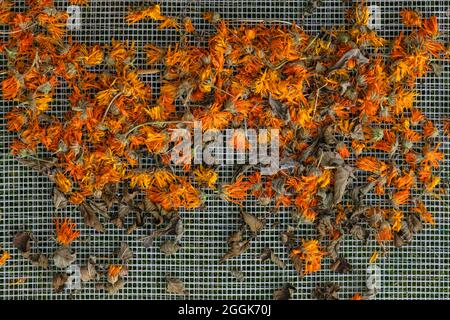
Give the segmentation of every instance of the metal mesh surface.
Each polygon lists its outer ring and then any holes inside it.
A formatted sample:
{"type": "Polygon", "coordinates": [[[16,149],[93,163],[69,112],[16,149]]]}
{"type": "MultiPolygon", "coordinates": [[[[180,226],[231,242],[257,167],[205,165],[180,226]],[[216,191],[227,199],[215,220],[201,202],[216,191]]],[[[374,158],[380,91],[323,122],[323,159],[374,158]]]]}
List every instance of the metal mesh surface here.
{"type": "MultiPolygon", "coordinates": [[[[157,240],[151,248],[145,249],[139,239],[153,231],[154,225],[149,224],[132,235],[126,235],[124,231],[108,223],[106,233],[101,235],[84,226],[77,208],[70,206],[57,214],[71,217],[83,235],[81,240],[72,244],[77,252],[77,264],[84,264],[89,255],[104,256],[111,254],[123,242],[127,242],[134,252],[126,285],[119,293],[111,296],[96,290],[92,283],[84,284],[80,291],[73,293],[74,298],[89,299],[175,299],[180,297],[165,292],[166,275],[182,278],[191,299],[267,299],[272,297],[273,290],[288,282],[297,288],[294,299],[309,299],[314,286],[336,281],[341,287],[340,297],[347,298],[364,289],[370,257],[377,246],[373,241],[365,245],[360,242],[348,239],[344,240],[341,252],[354,267],[351,273],[343,275],[334,273],[327,268],[331,261],[326,258],[321,271],[300,279],[288,260],[287,252],[280,240],[280,233],[293,224],[288,209],[283,209],[277,214],[271,215],[267,222],[270,227],[264,229],[246,253],[223,264],[218,264],[219,258],[225,253],[228,234],[236,230],[239,220],[239,209],[216,198],[206,201],[207,209],[182,212],[185,230],[181,249],[175,256],[167,258],[158,250],[161,240],[157,240]],[[264,247],[271,247],[289,266],[283,271],[269,262],[261,263],[257,257],[264,247]],[[229,272],[234,269],[242,271],[245,278],[243,282],[237,281],[229,272]]],[[[0,210],[0,245],[11,253],[12,258],[0,271],[0,298],[66,299],[69,292],[55,294],[51,286],[52,273],[35,267],[21,257],[12,244],[12,235],[24,229],[32,231],[38,240],[38,246],[44,254],[50,255],[58,247],[53,239],[53,219],[56,214],[51,199],[52,182],[20,164],[9,153],[8,146],[12,138],[6,130],[3,115],[12,107],[10,102],[1,101],[2,115],[0,169],[0,197],[2,205],[0,210]],[[26,279],[23,284],[12,284],[22,278],[26,279]]],[[[425,202],[435,216],[436,226],[427,226],[411,242],[400,249],[389,248],[389,252],[377,262],[381,272],[381,288],[376,297],[380,299],[450,299],[450,195],[444,195],[441,200],[426,198],[425,202]]],[[[90,6],[82,8],[82,29],[70,32],[75,40],[89,44],[108,43],[113,39],[135,41],[138,53],[137,65],[144,67],[143,45],[150,42],[158,46],[166,46],[180,39],[175,31],[157,29],[157,23],[141,22],[129,27],[123,20],[130,6],[144,5],[150,1],[102,1],[92,0],[90,6]]],[[[306,1],[232,0],[161,1],[162,13],[170,15],[187,14],[192,17],[197,30],[211,31],[211,27],[199,17],[201,12],[216,11],[224,18],[238,21],[265,19],[296,21],[300,19],[306,1]]],[[[390,39],[404,29],[399,22],[399,11],[405,7],[417,9],[426,16],[437,15],[442,35],[448,36],[450,25],[450,1],[369,1],[369,5],[378,5],[381,13],[380,35],[390,39]]],[[[417,105],[442,129],[441,119],[448,117],[450,112],[450,67],[446,63],[440,77],[431,74],[419,81],[417,105]]],[[[350,6],[349,2],[326,0],[305,22],[306,29],[313,33],[324,27],[343,24],[344,9],[350,6]]],[[[442,165],[442,180],[448,180],[450,165],[448,158],[450,143],[449,138],[443,138],[441,148],[447,158],[442,165]]],[[[54,110],[64,111],[68,106],[66,99],[67,90],[63,87],[58,90],[54,110]]],[[[266,215],[269,209],[250,199],[245,204],[249,211],[258,216],[266,215]]],[[[310,238],[315,236],[314,225],[300,224],[296,232],[297,237],[310,238]]],[[[220,173],[221,181],[229,181],[234,169],[230,167],[223,167],[220,173]]],[[[149,75],[143,78],[157,88],[157,77],[149,75]]],[[[55,1],[60,9],[65,9],[69,1],[55,1]]],[[[17,10],[24,4],[16,0],[17,10]]]]}

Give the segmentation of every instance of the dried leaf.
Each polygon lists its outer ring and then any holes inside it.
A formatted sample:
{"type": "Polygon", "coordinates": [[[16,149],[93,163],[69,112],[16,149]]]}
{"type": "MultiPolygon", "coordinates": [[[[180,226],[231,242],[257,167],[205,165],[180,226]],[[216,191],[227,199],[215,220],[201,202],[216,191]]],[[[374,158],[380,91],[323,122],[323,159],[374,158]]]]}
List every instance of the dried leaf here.
{"type": "Polygon", "coordinates": [[[86,203],[84,203],[80,206],[80,210],[83,216],[86,226],[91,227],[98,231],[99,232],[103,233],[106,231],[105,230],[98,217],[98,216],[95,211],[90,204],[86,203]]]}
{"type": "Polygon", "coordinates": [[[124,287],[126,283],[125,280],[121,279],[120,279],[113,284],[109,283],[108,283],[100,287],[96,287],[99,288],[97,289],[102,288],[106,290],[108,294],[112,295],[117,293],[119,291],[124,287]]]}
{"type": "Polygon", "coordinates": [[[295,290],[295,287],[288,283],[286,283],[280,288],[276,289],[273,293],[273,299],[276,300],[290,300],[295,290]]]}
{"type": "Polygon", "coordinates": [[[94,256],[90,256],[88,260],[87,265],[80,267],[80,277],[81,281],[85,282],[93,280],[97,278],[96,263],[96,259],[94,256]]]}
{"type": "Polygon", "coordinates": [[[335,173],[334,196],[333,201],[335,205],[341,202],[348,184],[349,182],[350,177],[353,170],[351,167],[347,166],[344,167],[338,167],[335,172],[335,173]]]}
{"type": "Polygon", "coordinates": [[[272,109],[272,112],[279,118],[285,121],[289,121],[290,119],[290,115],[289,110],[286,105],[285,105],[281,102],[277,100],[273,99],[272,95],[269,95],[269,104],[272,109]]]}
{"type": "Polygon", "coordinates": [[[61,247],[54,252],[53,256],[53,260],[56,267],[64,269],[70,266],[76,259],[76,253],[72,252],[70,248],[66,247],[61,247]]]}
{"type": "Polygon", "coordinates": [[[54,186],[53,193],[53,203],[56,210],[61,209],[66,207],[68,203],[66,196],[60,191],[55,187],[54,186]]]}
{"type": "Polygon", "coordinates": [[[173,254],[176,253],[179,249],[179,245],[175,242],[171,240],[168,240],[164,242],[160,247],[161,252],[168,256],[173,254]]]}
{"type": "Polygon", "coordinates": [[[14,246],[16,247],[25,258],[28,258],[30,253],[31,247],[31,240],[33,240],[33,236],[31,232],[27,231],[21,231],[23,232],[19,232],[14,236],[13,241],[14,246]]]}
{"type": "Polygon", "coordinates": [[[243,272],[239,270],[230,270],[230,273],[237,281],[242,282],[245,280],[243,272]]]}
{"type": "Polygon", "coordinates": [[[182,229],[182,224],[179,224],[180,217],[176,214],[175,216],[171,218],[169,222],[166,226],[155,231],[150,235],[145,237],[142,239],[144,247],[148,248],[152,246],[154,239],[162,236],[167,235],[173,234],[177,232],[180,232],[180,229],[182,229]]]}
{"type": "Polygon", "coordinates": [[[123,263],[127,263],[133,256],[133,251],[132,251],[127,243],[122,243],[120,248],[118,249],[117,253],[117,257],[122,260],[123,263]]]}
{"type": "Polygon", "coordinates": [[[333,271],[341,274],[350,272],[352,269],[351,265],[350,265],[346,259],[342,258],[338,258],[331,266],[330,269],[333,271]]]}
{"type": "Polygon", "coordinates": [[[53,288],[56,293],[60,293],[64,290],[66,282],[68,279],[68,274],[64,273],[55,273],[53,277],[53,288]]]}
{"type": "Polygon", "coordinates": [[[300,277],[302,278],[304,274],[303,271],[303,263],[299,255],[290,255],[291,260],[293,264],[294,268],[297,272],[300,277]]]}
{"type": "Polygon", "coordinates": [[[255,233],[259,232],[264,226],[265,225],[265,221],[259,219],[253,215],[244,211],[241,211],[241,214],[244,221],[252,232],[255,233]]]}
{"type": "Polygon", "coordinates": [[[167,289],[166,289],[168,293],[172,293],[182,295],[188,295],[188,293],[185,288],[183,283],[180,279],[167,277],[166,279],[167,283],[167,289]]]}
{"type": "Polygon", "coordinates": [[[40,253],[38,254],[32,255],[30,259],[33,265],[44,269],[48,269],[48,259],[46,255],[40,253]]]}
{"type": "Polygon", "coordinates": [[[263,262],[269,259],[276,265],[280,268],[283,269],[285,268],[285,263],[275,254],[271,248],[265,247],[267,248],[264,248],[260,255],[260,260],[263,262]]]}
{"type": "Polygon", "coordinates": [[[236,257],[240,255],[246,251],[250,246],[250,240],[244,240],[246,241],[235,242],[231,243],[229,251],[219,260],[219,263],[222,263],[229,259],[236,257]]]}
{"type": "Polygon", "coordinates": [[[316,287],[314,291],[313,292],[313,297],[314,299],[325,300],[339,300],[338,293],[340,289],[339,285],[338,285],[334,283],[328,283],[322,287],[316,287]]]}

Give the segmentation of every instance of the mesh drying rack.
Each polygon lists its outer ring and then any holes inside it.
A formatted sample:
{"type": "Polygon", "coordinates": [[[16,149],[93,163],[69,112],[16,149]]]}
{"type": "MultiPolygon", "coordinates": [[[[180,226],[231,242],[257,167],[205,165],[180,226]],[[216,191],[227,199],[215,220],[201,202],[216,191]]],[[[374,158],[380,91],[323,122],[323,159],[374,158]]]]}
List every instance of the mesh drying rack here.
{"type": "MultiPolygon", "coordinates": [[[[258,255],[264,247],[271,247],[284,261],[288,262],[287,253],[278,236],[292,222],[287,208],[270,217],[268,223],[276,226],[263,231],[246,253],[224,264],[217,264],[226,249],[225,242],[230,232],[235,230],[239,220],[239,209],[218,199],[207,200],[207,208],[181,213],[186,231],[182,239],[182,248],[174,257],[166,258],[159,250],[160,239],[151,248],[145,249],[139,239],[151,232],[155,226],[149,225],[130,235],[110,224],[104,235],[98,235],[84,225],[76,207],[68,206],[60,215],[71,217],[83,234],[88,235],[86,243],[75,243],[78,263],[84,263],[89,255],[101,256],[110,254],[123,242],[128,243],[134,252],[126,285],[119,293],[111,296],[95,289],[93,284],[84,284],[82,289],[72,294],[76,299],[175,299],[180,297],[166,293],[165,277],[169,275],[182,279],[191,299],[270,299],[275,289],[288,282],[297,288],[294,299],[308,299],[316,285],[334,282],[340,285],[342,297],[348,298],[365,287],[370,256],[376,247],[374,242],[364,246],[349,239],[344,241],[342,251],[354,268],[351,273],[342,275],[334,273],[326,266],[319,272],[300,279],[289,262],[285,271],[268,262],[260,263],[258,255]],[[231,274],[230,270],[240,270],[244,276],[244,282],[237,281],[231,274]]],[[[52,182],[18,163],[9,153],[8,146],[12,137],[6,130],[4,116],[12,104],[1,100],[0,169],[0,244],[11,253],[12,261],[0,269],[0,299],[32,298],[37,299],[67,299],[70,293],[54,294],[51,285],[52,273],[35,267],[22,259],[12,244],[11,236],[25,228],[33,232],[43,252],[49,254],[56,248],[52,237],[54,232],[52,220],[54,215],[51,192],[52,182]],[[18,279],[24,279],[23,283],[17,284],[18,279]]],[[[436,226],[426,226],[409,245],[389,251],[388,255],[378,261],[381,283],[377,299],[450,299],[450,198],[448,194],[438,201],[431,198],[424,199],[436,219],[436,226]]],[[[81,7],[81,29],[69,32],[77,42],[106,44],[113,39],[135,41],[138,54],[137,65],[146,65],[142,47],[150,42],[158,46],[166,46],[178,40],[177,32],[170,30],[159,30],[154,22],[144,22],[129,26],[123,21],[129,7],[150,3],[146,1],[91,0],[89,7],[81,7]]],[[[160,1],[162,11],[171,15],[186,14],[192,17],[197,29],[207,31],[210,25],[200,18],[203,11],[219,12],[223,18],[239,21],[270,19],[288,21],[300,21],[306,1],[294,0],[174,0],[160,1]]],[[[442,34],[449,36],[450,29],[450,0],[440,1],[381,1],[365,1],[378,11],[376,25],[382,37],[391,38],[403,29],[399,20],[399,11],[405,7],[417,9],[426,16],[437,15],[442,34]]],[[[442,130],[442,119],[450,116],[450,66],[446,63],[441,76],[430,75],[419,82],[417,103],[429,118],[436,121],[437,126],[442,130]]],[[[314,34],[322,28],[340,24],[344,21],[344,10],[352,3],[339,0],[325,0],[312,15],[305,19],[305,29],[314,34]]],[[[450,171],[449,153],[450,141],[444,136],[441,147],[447,158],[442,165],[442,179],[448,180],[450,171]]],[[[67,90],[61,86],[56,97],[55,110],[65,111],[67,90]]],[[[261,215],[269,209],[250,199],[245,205],[254,215],[261,215]]],[[[313,225],[301,224],[296,232],[300,237],[312,237],[315,233],[313,225]]],[[[232,167],[224,167],[220,173],[221,179],[228,180],[234,171],[232,167]]],[[[158,85],[155,75],[146,75],[144,79],[154,86],[158,85]]],[[[70,5],[64,0],[56,0],[57,7],[64,10],[70,5]]],[[[17,11],[23,7],[23,1],[15,1],[17,11]]]]}

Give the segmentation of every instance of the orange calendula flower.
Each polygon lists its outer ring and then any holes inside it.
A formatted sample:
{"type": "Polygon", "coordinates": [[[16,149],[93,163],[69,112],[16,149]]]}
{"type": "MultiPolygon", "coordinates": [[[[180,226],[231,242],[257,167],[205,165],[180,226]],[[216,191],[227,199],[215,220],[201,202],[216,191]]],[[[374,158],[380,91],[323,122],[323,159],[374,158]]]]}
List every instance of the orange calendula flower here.
{"type": "Polygon", "coordinates": [[[437,17],[435,16],[433,16],[429,18],[424,20],[423,23],[422,29],[425,34],[433,37],[437,36],[439,34],[439,30],[438,26],[437,17]]]}
{"type": "Polygon", "coordinates": [[[20,81],[16,78],[12,76],[5,79],[2,83],[2,90],[3,98],[6,100],[11,100],[17,97],[20,91],[21,87],[20,81]]]}
{"type": "Polygon", "coordinates": [[[97,65],[101,63],[102,63],[104,55],[99,45],[97,45],[88,50],[86,47],[82,47],[81,53],[82,53],[81,59],[83,60],[86,65],[91,66],[97,65]]]}
{"type": "Polygon", "coordinates": [[[10,255],[8,251],[4,250],[0,250],[1,253],[0,258],[0,266],[2,266],[6,264],[6,261],[10,259],[10,255]]]}
{"type": "Polygon", "coordinates": [[[419,201],[416,206],[417,207],[412,208],[412,211],[419,214],[420,218],[426,223],[432,224],[436,224],[432,215],[427,209],[425,205],[422,201],[419,201]]]}
{"type": "Polygon", "coordinates": [[[364,300],[363,296],[359,293],[358,293],[354,295],[353,294],[352,300],[364,300]]]}
{"type": "Polygon", "coordinates": [[[215,185],[217,181],[218,177],[218,173],[216,172],[211,168],[205,168],[201,166],[194,169],[193,173],[195,177],[195,180],[200,183],[200,184],[209,187],[207,188],[216,189],[215,185]]]}
{"type": "Polygon", "coordinates": [[[88,5],[90,0],[70,0],[70,4],[75,5],[88,5]]]}
{"type": "Polygon", "coordinates": [[[224,185],[221,190],[221,196],[226,200],[232,202],[236,204],[241,205],[241,201],[245,199],[248,195],[248,192],[253,185],[248,181],[244,181],[244,175],[240,175],[234,183],[224,185]]]}
{"type": "Polygon", "coordinates": [[[54,223],[55,223],[57,239],[58,242],[63,245],[68,245],[80,236],[80,232],[75,230],[76,224],[72,223],[70,219],[66,218],[62,221],[60,219],[56,219],[54,223]]]}
{"type": "Polygon", "coordinates": [[[390,224],[388,222],[384,221],[381,225],[377,233],[376,237],[378,241],[389,241],[393,239],[393,236],[390,224]]]}
{"type": "Polygon", "coordinates": [[[339,143],[337,146],[337,150],[339,154],[340,154],[343,159],[346,159],[350,157],[350,151],[348,149],[346,144],[344,143],[339,143]]]}
{"type": "Polygon", "coordinates": [[[129,25],[130,23],[130,25],[145,19],[148,18],[152,19],[156,21],[161,21],[165,19],[165,18],[161,13],[161,9],[159,4],[155,4],[150,7],[145,9],[140,10],[136,10],[130,11],[130,13],[126,16],[126,20],[129,25]]]}
{"type": "Polygon", "coordinates": [[[187,33],[195,33],[195,27],[193,25],[192,20],[188,17],[186,17],[183,19],[184,29],[187,33]]]}
{"type": "Polygon", "coordinates": [[[402,191],[395,192],[392,196],[392,201],[394,205],[395,206],[397,207],[401,205],[406,204],[409,198],[410,192],[409,190],[400,190],[402,191]]]}
{"type": "Polygon", "coordinates": [[[72,184],[71,180],[66,177],[63,173],[59,172],[57,172],[54,177],[55,181],[57,187],[61,192],[66,193],[70,192],[72,188],[72,184]]]}
{"type": "Polygon", "coordinates": [[[421,165],[430,166],[437,168],[439,167],[439,162],[443,160],[444,156],[444,153],[438,151],[440,144],[437,144],[432,150],[429,145],[425,145],[423,149],[423,158],[421,162],[421,165]]]}
{"type": "Polygon", "coordinates": [[[289,256],[298,256],[303,262],[303,271],[305,275],[321,270],[321,261],[325,254],[320,245],[318,240],[302,240],[302,246],[292,249],[289,256]]]}
{"type": "Polygon", "coordinates": [[[375,157],[367,156],[368,157],[363,157],[359,158],[356,162],[356,167],[361,170],[370,172],[378,174],[381,174],[385,172],[388,167],[384,162],[379,160],[375,157]]]}
{"type": "Polygon", "coordinates": [[[405,26],[410,27],[420,27],[422,24],[422,20],[420,14],[414,10],[408,9],[403,9],[400,14],[402,18],[402,22],[405,26]]]}
{"type": "Polygon", "coordinates": [[[113,278],[119,276],[124,267],[123,265],[119,265],[111,264],[108,268],[108,275],[113,278]]]}

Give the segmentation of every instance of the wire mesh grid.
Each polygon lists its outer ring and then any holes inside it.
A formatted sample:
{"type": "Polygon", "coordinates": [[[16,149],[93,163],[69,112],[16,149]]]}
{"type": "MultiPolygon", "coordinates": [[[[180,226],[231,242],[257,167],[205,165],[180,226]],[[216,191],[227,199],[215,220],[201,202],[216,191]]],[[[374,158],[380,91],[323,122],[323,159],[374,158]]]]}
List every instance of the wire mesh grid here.
{"type": "MultiPolygon", "coordinates": [[[[341,251],[354,268],[351,273],[342,275],[331,272],[327,266],[331,261],[325,260],[323,270],[301,279],[289,264],[286,250],[280,240],[280,233],[293,223],[289,209],[284,209],[269,217],[267,223],[270,227],[264,229],[245,254],[223,264],[217,262],[226,250],[225,243],[230,232],[235,231],[239,222],[239,209],[214,197],[206,201],[206,208],[181,213],[185,229],[181,249],[174,257],[168,258],[159,251],[160,239],[151,248],[145,249],[139,239],[155,229],[151,224],[131,235],[108,223],[105,234],[98,234],[84,226],[77,208],[70,206],[62,210],[59,215],[72,217],[84,238],[74,244],[77,255],[76,264],[84,264],[90,255],[101,256],[109,255],[125,241],[135,253],[130,263],[126,286],[117,294],[110,296],[95,289],[92,283],[83,284],[83,289],[71,293],[72,297],[82,299],[176,299],[181,297],[166,293],[164,278],[168,275],[182,279],[191,299],[269,299],[276,288],[288,282],[297,288],[294,299],[308,299],[316,286],[333,281],[341,286],[341,297],[348,298],[364,289],[370,257],[377,246],[372,241],[365,245],[349,238],[344,241],[341,251]],[[285,271],[268,262],[260,263],[258,255],[264,247],[271,247],[288,265],[285,271]],[[231,275],[230,270],[241,270],[245,281],[239,282],[231,275]]],[[[70,295],[67,291],[60,294],[54,293],[51,286],[51,272],[34,267],[13,248],[11,238],[17,231],[30,230],[36,236],[40,250],[49,256],[57,247],[52,239],[54,210],[51,198],[52,182],[20,164],[9,153],[8,146],[12,137],[6,130],[4,117],[2,116],[0,181],[1,180],[0,245],[11,253],[12,261],[0,269],[0,298],[66,299],[70,295]],[[25,279],[24,283],[16,284],[18,279],[25,279]]],[[[378,261],[382,284],[376,299],[448,299],[450,295],[450,195],[444,195],[439,201],[428,197],[425,202],[435,216],[436,226],[428,226],[414,238],[414,242],[399,249],[390,248],[388,254],[378,261]]],[[[145,66],[143,46],[150,42],[158,46],[166,46],[179,40],[177,32],[169,30],[159,30],[154,22],[142,22],[130,27],[123,21],[129,7],[148,4],[148,1],[101,1],[93,0],[88,7],[82,7],[82,29],[70,32],[75,40],[89,44],[108,43],[113,39],[134,41],[138,50],[137,66],[145,66]]],[[[211,27],[200,18],[201,12],[212,11],[220,13],[223,18],[235,21],[270,19],[288,21],[299,21],[306,1],[233,0],[199,1],[178,0],[174,1],[161,1],[162,12],[172,15],[185,14],[191,16],[198,30],[211,31],[211,27]]],[[[403,29],[399,21],[399,11],[405,7],[417,9],[425,15],[437,15],[442,34],[448,34],[450,26],[450,1],[365,1],[370,5],[377,5],[381,13],[380,35],[390,39],[403,29]]],[[[430,75],[419,81],[417,105],[442,129],[440,120],[450,115],[450,68],[445,63],[442,76],[430,75]]],[[[321,28],[342,24],[344,17],[344,11],[351,3],[339,0],[326,0],[305,22],[305,28],[312,33],[319,32],[321,28]]],[[[264,216],[271,208],[251,199],[244,204],[250,212],[258,216],[264,216]]],[[[66,88],[60,87],[53,108],[58,113],[68,108],[66,88]]],[[[444,136],[441,147],[447,158],[442,166],[444,180],[448,179],[450,168],[449,159],[450,141],[444,136]]],[[[311,238],[315,236],[314,225],[300,224],[295,232],[298,237],[311,238]]],[[[229,181],[235,168],[226,165],[220,172],[221,181],[229,181]]],[[[156,77],[151,75],[144,78],[157,92],[158,82],[156,77]]],[[[3,101],[0,109],[3,116],[11,108],[11,103],[3,101]]],[[[58,0],[56,4],[61,9],[68,7],[68,1],[58,0]]],[[[16,1],[17,11],[23,7],[23,1],[16,1]]]]}

